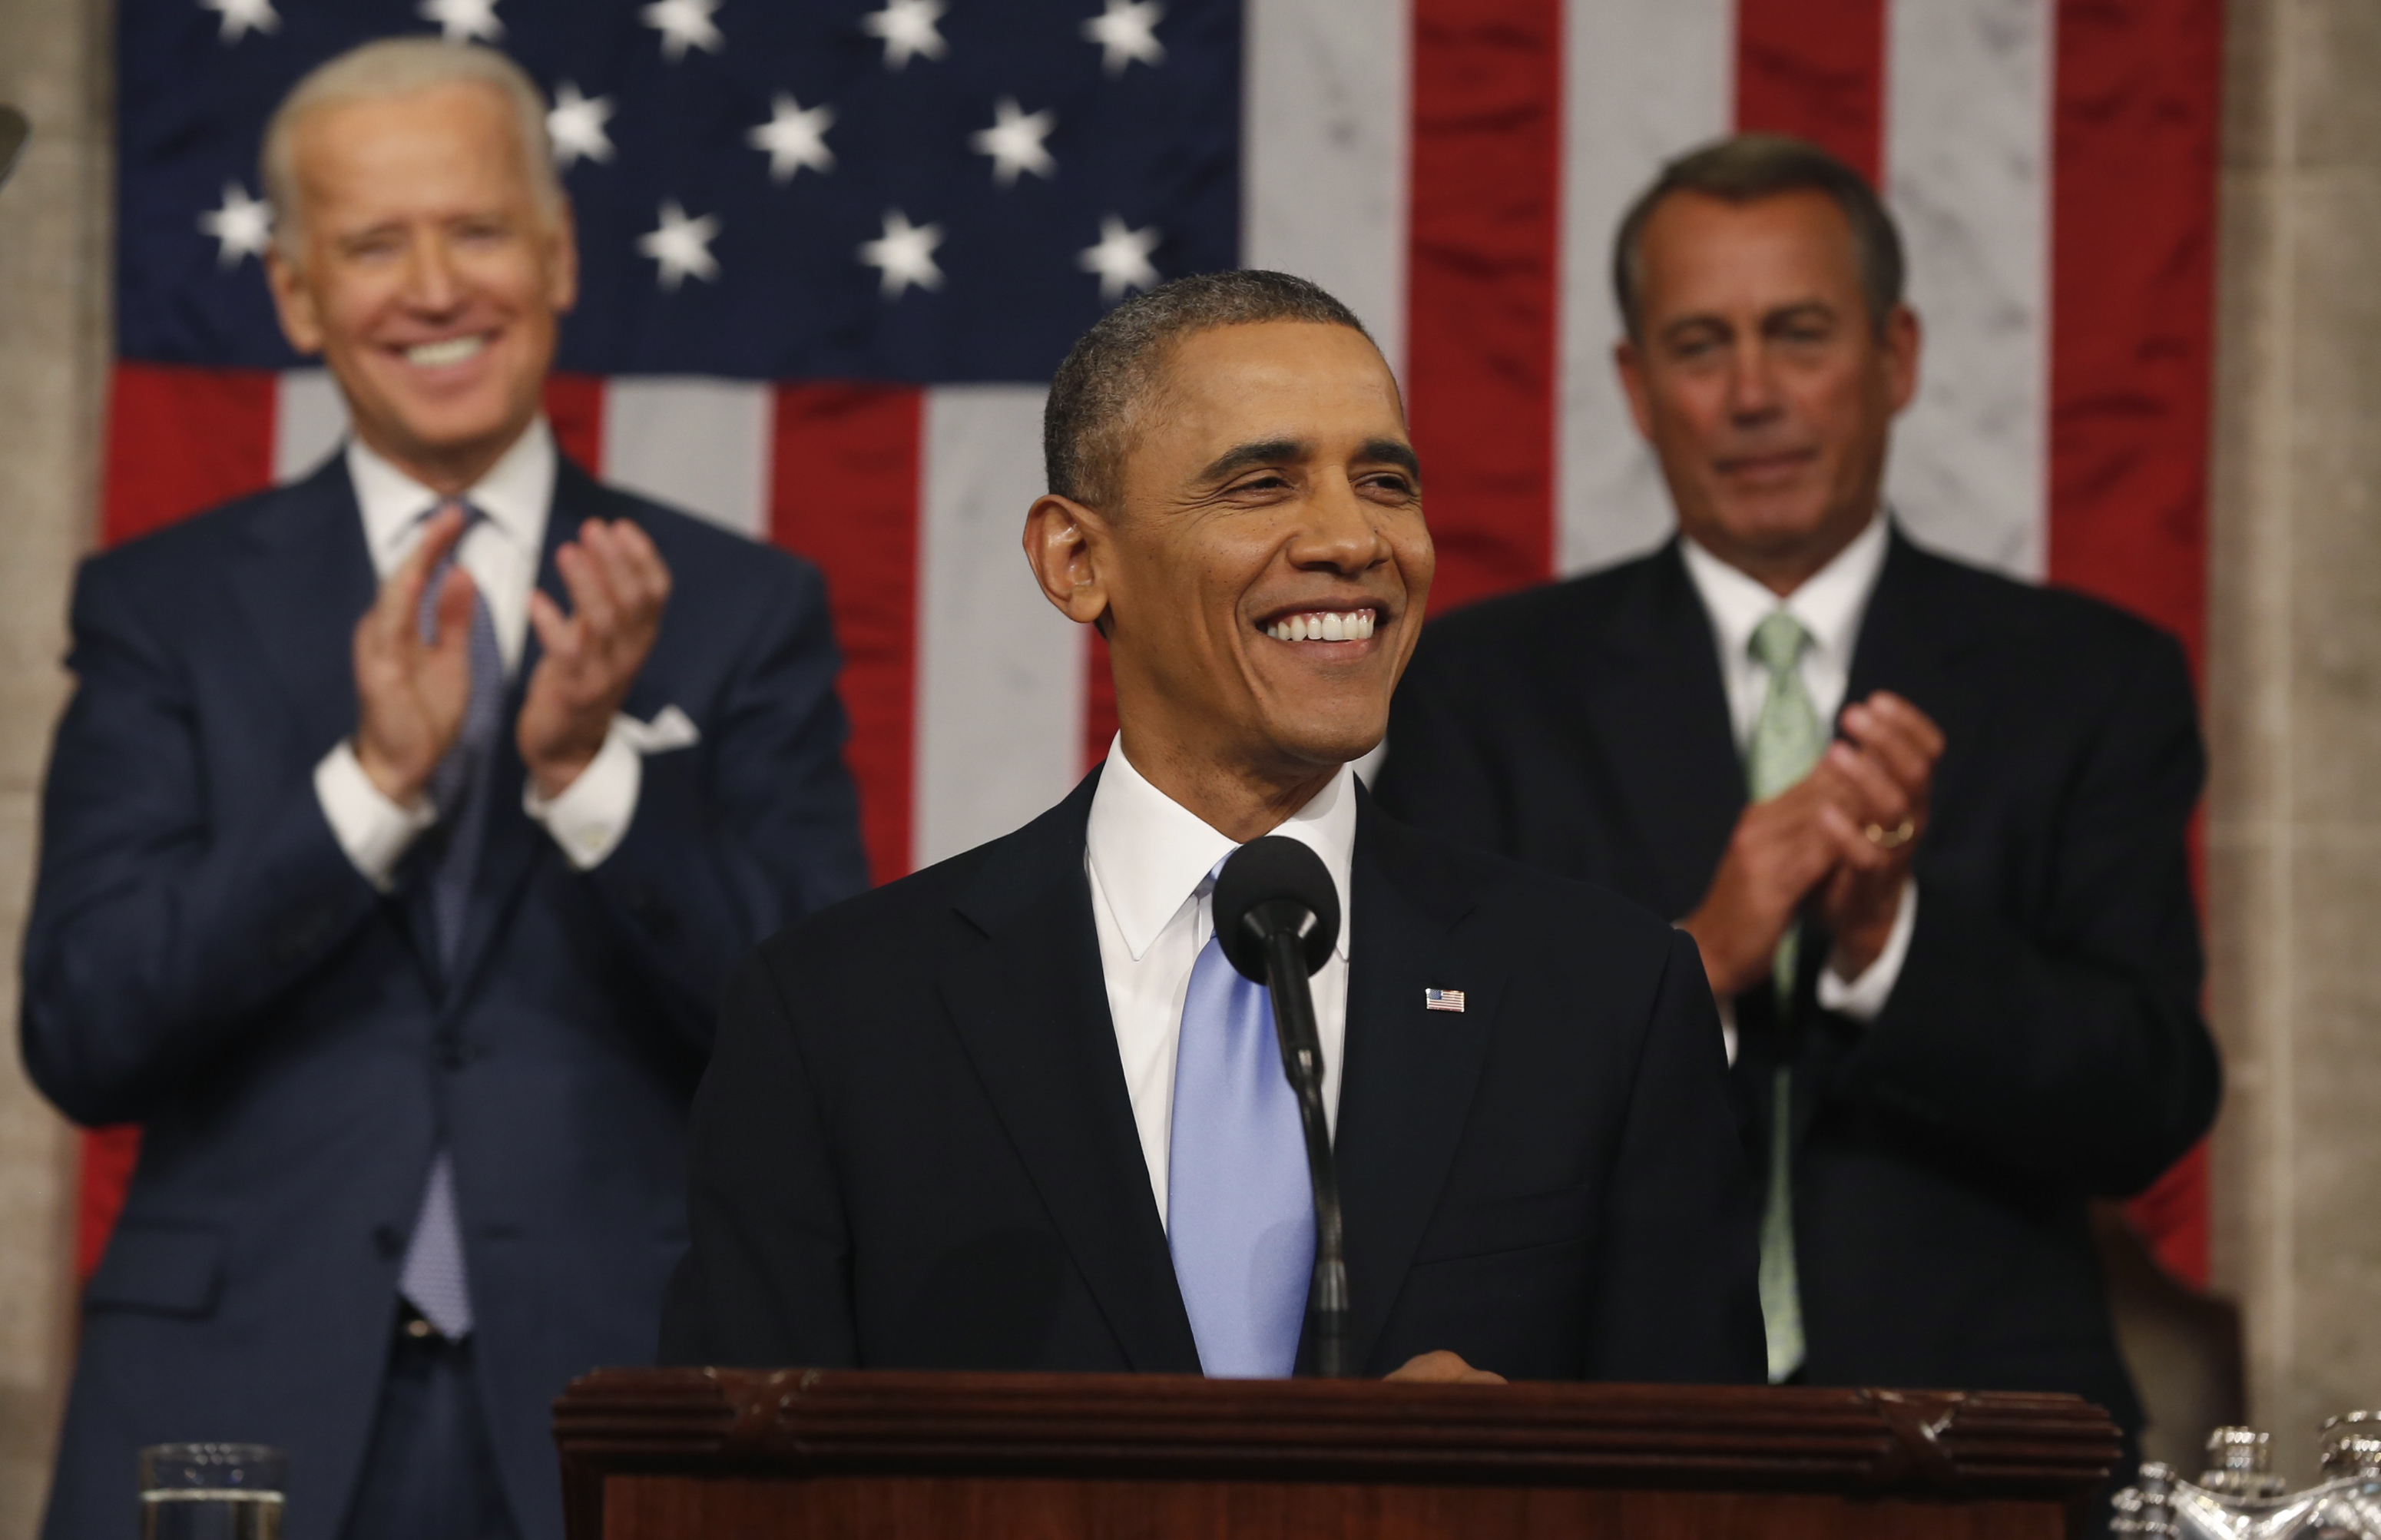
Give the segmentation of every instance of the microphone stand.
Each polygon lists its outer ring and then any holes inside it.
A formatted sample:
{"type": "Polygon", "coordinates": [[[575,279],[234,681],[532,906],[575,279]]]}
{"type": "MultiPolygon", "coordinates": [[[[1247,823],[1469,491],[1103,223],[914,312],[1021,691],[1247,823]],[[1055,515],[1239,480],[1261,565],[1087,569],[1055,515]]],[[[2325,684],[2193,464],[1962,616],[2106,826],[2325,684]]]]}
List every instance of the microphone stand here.
{"type": "Polygon", "coordinates": [[[1342,1217],[1332,1147],[1323,1098],[1323,1062],[1300,927],[1275,927],[1265,940],[1266,972],[1284,1068],[1298,1102],[1306,1144],[1316,1228],[1315,1256],[1310,1291],[1310,1322],[1314,1343],[1314,1374],[1319,1377],[1347,1377],[1349,1293],[1342,1217]]]}

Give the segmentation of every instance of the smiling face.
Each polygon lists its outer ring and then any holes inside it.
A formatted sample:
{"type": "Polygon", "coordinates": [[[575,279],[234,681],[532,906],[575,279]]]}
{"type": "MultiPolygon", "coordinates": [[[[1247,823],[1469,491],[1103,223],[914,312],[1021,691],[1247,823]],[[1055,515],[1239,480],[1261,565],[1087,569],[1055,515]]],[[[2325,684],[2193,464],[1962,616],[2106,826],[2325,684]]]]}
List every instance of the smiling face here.
{"type": "Polygon", "coordinates": [[[1645,227],[1642,261],[1640,337],[1619,345],[1618,360],[1638,427],[1657,451],[1682,530],[1713,553],[1784,593],[1809,577],[1863,530],[1878,507],[1891,421],[1915,390],[1919,340],[1916,318],[1898,306],[1880,332],[1868,316],[1851,227],[1831,198],[1818,190],[1795,190],[1738,205],[1696,192],[1675,193],[1659,204],[1645,227]]]}
{"type": "Polygon", "coordinates": [[[1391,693],[1415,643],[1435,564],[1416,467],[1394,380],[1372,342],[1349,327],[1302,322],[1270,322],[1200,331],[1173,345],[1158,386],[1141,409],[1112,511],[1101,512],[1054,495],[1036,503],[1027,545],[1048,593],[1074,619],[1106,619],[1125,748],[1137,768],[1182,801],[1189,783],[1219,776],[1294,795],[1375,746],[1384,733],[1391,693]]]}
{"type": "Polygon", "coordinates": [[[296,128],[294,165],[301,209],[296,261],[274,251],[267,265],[285,333],[301,353],[321,353],[341,386],[360,440],[431,486],[458,492],[492,466],[534,417],[556,344],[557,318],[576,299],[576,261],[568,210],[541,207],[511,108],[495,89],[468,81],[384,99],[328,104],[308,112],[296,128]]]}

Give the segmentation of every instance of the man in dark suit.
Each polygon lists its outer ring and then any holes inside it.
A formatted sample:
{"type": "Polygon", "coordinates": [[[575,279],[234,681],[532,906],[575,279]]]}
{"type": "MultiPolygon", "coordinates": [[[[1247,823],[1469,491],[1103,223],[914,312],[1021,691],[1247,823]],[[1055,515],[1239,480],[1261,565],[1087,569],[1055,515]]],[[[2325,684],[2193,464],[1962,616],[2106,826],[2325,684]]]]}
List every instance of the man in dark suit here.
{"type": "Polygon", "coordinates": [[[226,507],[87,563],[73,602],[75,691],[50,768],[40,884],[26,944],[22,1047],[35,1082],[80,1123],[140,1122],[144,1147],[121,1220],[92,1283],[46,1532],[55,1540],[118,1532],[130,1521],[135,1449],[160,1440],[259,1441],[289,1450],[288,1537],[560,1536],[547,1407],[572,1375],[649,1354],[663,1287],[683,1244],[683,1124],[731,964],[763,935],[864,885],[824,593],[811,568],[597,483],[557,456],[538,403],[575,266],[535,88],[495,54],[422,41],[373,45],[328,65],[297,89],[267,136],[267,172],[282,218],[271,277],[292,341],[326,356],[353,417],[354,439],[308,480],[226,507]]]}
{"type": "Polygon", "coordinates": [[[1732,1006],[1731,1069],[1752,1150],[1767,1175],[1761,1281],[1773,1379],[2080,1391],[2137,1428],[2141,1415],[2115,1345],[2086,1219],[2086,1199],[2137,1192],[2187,1149],[2212,1119],[2219,1069],[2197,1002],[2202,971],[2184,842],[2204,768],[2185,659],[2172,638],[2099,602],[2010,581],[1927,553],[1895,529],[1879,498],[1891,419],[1915,389],[1919,328],[1900,297],[1900,251],[1886,211],[1857,175],[1807,144],[1748,136],[1673,164],[1623,224],[1614,266],[1627,333],[1618,361],[1639,426],[1662,460],[1681,534],[1650,556],[1452,615],[1432,626],[1397,702],[1380,797],[1401,816],[1555,873],[1602,882],[1680,922],[1697,939],[1716,993],[1732,1006]]]}
{"type": "Polygon", "coordinates": [[[732,987],[690,1140],[690,1249],[665,1314],[665,1357],[705,1363],[1288,1375],[1300,1362],[1314,1225],[1301,1147],[1262,989],[1235,976],[1212,935],[1211,878],[1239,843],[1271,833],[1310,844],[1346,897],[1347,928],[1313,980],[1353,1292],[1349,1358],[1367,1375],[1722,1381],[1758,1375],[1751,1214],[1709,992],[1689,940],[1630,904],[1393,824],[1370,804],[1349,766],[1378,740],[1434,571],[1417,469],[1392,376],[1350,313],[1303,279],[1244,272],[1178,280],[1117,308],[1080,341],[1055,380],[1044,423],[1051,490],[1028,514],[1026,555],[1053,605],[1108,637],[1121,729],[1102,769],[1025,829],[791,927],[763,947],[732,987]]]}

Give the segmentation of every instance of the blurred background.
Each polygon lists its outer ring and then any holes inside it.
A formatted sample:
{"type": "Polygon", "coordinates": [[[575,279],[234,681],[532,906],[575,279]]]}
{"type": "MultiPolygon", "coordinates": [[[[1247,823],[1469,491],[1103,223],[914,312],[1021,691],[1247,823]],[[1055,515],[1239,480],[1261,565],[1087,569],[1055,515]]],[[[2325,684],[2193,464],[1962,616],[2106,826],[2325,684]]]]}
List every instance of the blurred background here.
{"type": "MultiPolygon", "coordinates": [[[[2162,1277],[2240,1306],[2250,1412],[2302,1481],[2322,1415],[2381,1400],[2381,818],[2363,800],[2381,770],[2381,294],[2363,270],[2381,226],[2381,6],[2344,0],[1051,0],[885,6],[909,22],[864,26],[870,5],[691,0],[0,0],[0,91],[34,126],[0,215],[0,931],[21,934],[74,562],[86,552],[312,467],[342,433],[336,395],[279,341],[261,276],[256,139],[274,101],[306,68],[367,35],[444,32],[504,46],[548,90],[589,279],[547,404],[565,449],[604,476],[812,556],[834,585],[870,854],[880,881],[1005,832],[1053,801],[1108,741],[1104,662],[1031,591],[1014,548],[1019,517],[1040,487],[1040,384],[1073,336],[1129,287],[1236,263],[1313,276],[1361,313],[1405,381],[1442,556],[1437,608],[1637,553],[1667,532],[1664,495],[1612,384],[1608,244],[1619,211],[1667,156],[1739,127],[1811,137],[1878,178],[1903,226],[1928,355],[1889,478],[1896,511],[1923,542],[2009,572],[2094,591],[2177,631],[2196,661],[2215,771],[2199,841],[2213,1021],[2228,1057],[2228,1097],[2215,1136],[2129,1213],[2162,1277]]],[[[72,1131],[24,1084],[12,1053],[0,1069],[0,1540],[33,1533],[73,1338],[75,1285],[103,1242],[136,1135],[72,1131]]]]}

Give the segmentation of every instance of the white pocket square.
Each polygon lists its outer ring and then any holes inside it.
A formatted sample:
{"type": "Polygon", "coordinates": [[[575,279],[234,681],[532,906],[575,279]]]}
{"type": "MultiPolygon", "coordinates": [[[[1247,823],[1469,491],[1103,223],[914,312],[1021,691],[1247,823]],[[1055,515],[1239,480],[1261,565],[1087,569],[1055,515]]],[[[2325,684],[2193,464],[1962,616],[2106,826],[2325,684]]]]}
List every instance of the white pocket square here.
{"type": "Polygon", "coordinates": [[[670,704],[664,707],[649,724],[622,714],[616,717],[616,727],[641,754],[651,755],[691,746],[701,741],[701,733],[690,718],[678,705],[670,704]]]}

